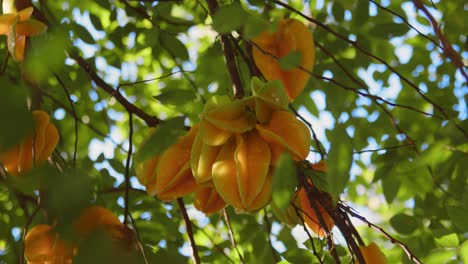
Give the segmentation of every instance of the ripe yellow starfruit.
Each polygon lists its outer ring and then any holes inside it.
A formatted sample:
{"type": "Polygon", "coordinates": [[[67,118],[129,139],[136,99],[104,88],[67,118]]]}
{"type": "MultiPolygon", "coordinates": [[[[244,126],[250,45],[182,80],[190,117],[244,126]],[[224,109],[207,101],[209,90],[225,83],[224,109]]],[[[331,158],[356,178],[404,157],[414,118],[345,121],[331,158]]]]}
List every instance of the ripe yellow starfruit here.
{"type": "Polygon", "coordinates": [[[41,224],[34,227],[26,233],[24,244],[24,252],[27,263],[32,264],[71,264],[74,253],[74,247],[70,244],[63,241],[50,225],[41,224]]]}
{"type": "Polygon", "coordinates": [[[257,124],[257,129],[262,138],[270,145],[272,157],[271,160],[273,167],[284,150],[289,152],[296,161],[304,160],[306,158],[309,152],[309,147],[311,142],[310,133],[306,125],[297,119],[292,113],[285,111],[276,111],[271,114],[269,122],[265,124],[257,124]]]}
{"type": "Polygon", "coordinates": [[[230,97],[224,96],[214,96],[206,103],[200,123],[200,133],[204,143],[213,146],[218,146],[224,144],[233,134],[246,132],[254,128],[256,122],[253,110],[248,110],[252,108],[253,102],[250,98],[242,100],[231,101],[230,97]]]}
{"type": "Polygon", "coordinates": [[[193,176],[198,184],[202,184],[211,181],[212,177],[212,167],[221,148],[220,146],[211,146],[205,143],[204,142],[200,133],[196,137],[192,149],[190,159],[192,172],[193,176]]]}
{"type": "Polygon", "coordinates": [[[223,145],[212,167],[212,178],[216,189],[222,198],[240,212],[249,212],[258,210],[264,207],[270,200],[272,191],[271,172],[269,169],[271,155],[268,144],[263,141],[259,134],[255,131],[251,131],[242,134],[238,134],[223,145]]]}
{"type": "Polygon", "coordinates": [[[205,185],[198,187],[195,193],[194,200],[194,204],[195,208],[204,213],[208,215],[217,212],[222,209],[228,204],[224,201],[214,187],[210,184],[205,184],[205,185]]]}
{"type": "MultiPolygon", "coordinates": [[[[46,31],[47,27],[46,25],[39,21],[31,18],[34,9],[33,7],[29,7],[22,10],[17,13],[7,13],[0,16],[0,35],[7,35],[7,43],[8,49],[10,53],[15,61],[20,62],[24,60],[24,53],[26,41],[26,37],[37,35],[41,34],[46,31]]],[[[6,11],[14,11],[12,10],[3,10],[6,11]]]]}
{"type": "Polygon", "coordinates": [[[178,139],[178,141],[167,149],[161,154],[146,161],[140,164],[136,164],[136,173],[139,180],[142,184],[146,186],[147,192],[151,195],[156,195],[160,200],[167,201],[171,201],[194,191],[196,187],[196,183],[193,177],[190,161],[192,146],[198,131],[198,126],[193,126],[187,134],[178,139]]]}
{"type": "Polygon", "coordinates": [[[367,264],[385,264],[387,263],[386,258],[385,256],[377,245],[373,242],[366,246],[361,246],[359,247],[362,255],[364,259],[367,264]]]}
{"type": "Polygon", "coordinates": [[[39,165],[45,162],[50,156],[58,143],[59,135],[56,128],[50,121],[50,116],[45,112],[40,110],[36,110],[32,112],[35,124],[32,132],[18,145],[6,152],[0,154],[0,161],[10,175],[16,176],[24,173],[29,170],[35,165],[39,165]]]}
{"type": "Polygon", "coordinates": [[[97,206],[91,206],[84,209],[80,214],[74,225],[75,229],[77,233],[80,237],[87,237],[99,229],[103,229],[109,236],[116,238],[124,238],[122,231],[124,229],[124,225],[120,221],[118,217],[111,211],[103,207],[97,206]]]}
{"type": "Polygon", "coordinates": [[[281,58],[292,52],[299,52],[301,56],[300,66],[309,71],[312,71],[315,59],[314,42],[312,34],[303,23],[295,19],[285,19],[279,21],[275,32],[271,32],[267,31],[263,32],[252,41],[256,44],[252,48],[252,53],[255,63],[263,75],[268,80],[282,80],[290,101],[297,97],[301,93],[310,77],[310,74],[298,68],[288,70],[282,69],[277,58],[281,58]]]}

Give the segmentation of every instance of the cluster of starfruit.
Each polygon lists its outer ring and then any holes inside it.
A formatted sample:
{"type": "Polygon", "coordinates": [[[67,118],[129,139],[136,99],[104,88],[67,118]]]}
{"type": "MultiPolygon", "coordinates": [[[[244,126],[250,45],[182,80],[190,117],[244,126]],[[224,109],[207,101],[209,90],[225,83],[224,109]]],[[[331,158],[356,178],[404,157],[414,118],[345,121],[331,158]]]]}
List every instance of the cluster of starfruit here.
{"type": "MultiPolygon", "coordinates": [[[[131,251],[134,243],[133,233],[129,228],[121,223],[118,217],[109,210],[99,206],[91,206],[84,209],[73,223],[73,230],[72,234],[75,239],[64,239],[56,231],[56,226],[44,224],[36,225],[28,231],[25,237],[25,257],[28,263],[32,264],[49,263],[63,264],[72,263],[74,258],[79,254],[88,252],[81,252],[88,242],[88,239],[92,236],[100,233],[111,241],[109,249],[118,249],[117,251],[113,250],[109,254],[117,254],[119,252],[131,251]]],[[[104,253],[102,252],[93,252],[94,255],[104,253]]]]}
{"type": "Polygon", "coordinates": [[[195,207],[208,214],[215,212],[230,204],[239,212],[254,212],[264,207],[271,200],[272,186],[272,173],[281,154],[287,150],[296,161],[304,160],[309,153],[310,133],[306,126],[287,110],[289,100],[281,81],[272,81],[265,83],[254,77],[252,81],[252,96],[233,101],[226,96],[214,96],[206,104],[199,124],[194,125],[187,134],[161,154],[142,163],[136,163],[136,173],[141,183],[146,186],[147,192],[164,201],[170,201],[193,192],[195,193],[195,207]]]}
{"type": "Polygon", "coordinates": [[[30,170],[30,169],[43,163],[48,159],[54,150],[59,140],[59,135],[55,126],[50,121],[50,116],[45,112],[41,110],[36,110],[32,112],[34,120],[34,128],[24,140],[10,149],[0,153],[0,162],[9,174],[14,176],[21,175],[30,170]]]}

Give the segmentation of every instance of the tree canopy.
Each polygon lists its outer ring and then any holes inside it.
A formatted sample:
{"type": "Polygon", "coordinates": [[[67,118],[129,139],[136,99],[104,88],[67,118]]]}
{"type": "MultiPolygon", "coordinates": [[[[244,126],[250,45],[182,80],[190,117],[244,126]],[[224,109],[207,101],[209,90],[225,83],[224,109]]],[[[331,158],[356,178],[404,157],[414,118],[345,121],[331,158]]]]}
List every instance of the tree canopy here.
{"type": "Polygon", "coordinates": [[[302,1],[230,0],[162,1],[106,0],[54,1],[4,0],[0,20],[0,234],[0,263],[25,263],[35,258],[54,258],[55,264],[73,257],[73,263],[345,263],[375,262],[383,255],[388,263],[468,263],[468,146],[467,67],[466,1],[411,0],[302,1]]]}

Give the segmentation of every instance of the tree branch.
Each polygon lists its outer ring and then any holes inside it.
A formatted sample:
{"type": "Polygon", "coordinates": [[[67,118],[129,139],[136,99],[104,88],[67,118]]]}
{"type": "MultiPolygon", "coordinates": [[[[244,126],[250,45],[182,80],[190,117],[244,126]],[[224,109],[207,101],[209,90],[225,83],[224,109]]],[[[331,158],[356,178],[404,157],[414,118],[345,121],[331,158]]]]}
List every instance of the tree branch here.
{"type": "Polygon", "coordinates": [[[76,54],[72,53],[73,54],[69,54],[69,57],[76,61],[83,70],[87,72],[92,81],[96,82],[96,85],[113,97],[125,108],[127,112],[132,113],[141,118],[149,126],[155,126],[161,123],[161,120],[154,116],[149,115],[141,109],[136,106],[128,101],[120,92],[114,89],[102,79],[85,59],[80,56],[76,54]]]}
{"type": "Polygon", "coordinates": [[[231,226],[229,217],[227,213],[226,209],[227,208],[223,209],[222,213],[224,216],[225,221],[228,229],[231,242],[232,245],[236,251],[239,257],[241,263],[245,263],[242,255],[239,250],[237,246],[237,243],[231,226]]]}
{"type": "Polygon", "coordinates": [[[192,251],[194,259],[196,264],[200,264],[201,262],[198,252],[198,251],[193,234],[191,223],[187,213],[183,199],[184,198],[178,198],[177,200],[180,212],[185,223],[188,236],[189,236],[190,244],[192,248],[192,251]]]}
{"type": "MultiPolygon", "coordinates": [[[[229,37],[230,34],[220,34],[220,38],[223,49],[227,67],[233,83],[233,91],[235,99],[239,99],[244,97],[244,91],[241,79],[235,61],[235,54],[231,43],[229,37]]],[[[216,0],[207,0],[207,4],[208,4],[211,15],[215,14],[218,5],[216,0]]]]}
{"type": "Polygon", "coordinates": [[[129,138],[128,140],[129,144],[126,162],[125,171],[125,199],[124,206],[125,204],[124,211],[124,222],[123,220],[124,225],[127,225],[127,215],[129,215],[129,199],[130,177],[130,165],[133,147],[133,114],[129,112],[129,138]]]}
{"type": "Polygon", "coordinates": [[[351,216],[356,218],[367,224],[368,226],[377,230],[380,232],[393,243],[394,243],[401,247],[405,252],[409,258],[411,260],[416,263],[420,264],[422,263],[411,251],[407,245],[393,237],[382,228],[368,221],[365,217],[361,216],[353,211],[350,207],[339,204],[343,210],[350,214],[351,216]]]}
{"type": "Polygon", "coordinates": [[[468,75],[464,68],[465,66],[461,59],[459,54],[452,48],[452,46],[441,31],[440,26],[421,0],[413,0],[414,5],[417,9],[422,11],[430,22],[436,35],[437,35],[441,42],[443,47],[442,51],[451,61],[454,65],[460,72],[465,79],[465,84],[468,84],[468,75]]]}

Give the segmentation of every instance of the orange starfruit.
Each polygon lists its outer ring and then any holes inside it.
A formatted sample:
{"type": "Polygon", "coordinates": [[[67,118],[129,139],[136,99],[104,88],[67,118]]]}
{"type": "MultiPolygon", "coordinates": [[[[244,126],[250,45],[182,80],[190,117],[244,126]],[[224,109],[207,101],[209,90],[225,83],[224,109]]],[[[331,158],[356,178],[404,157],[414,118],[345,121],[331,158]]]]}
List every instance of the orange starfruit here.
{"type": "Polygon", "coordinates": [[[24,246],[25,260],[30,264],[71,264],[74,253],[74,247],[60,238],[58,234],[54,231],[52,226],[44,224],[40,224],[28,231],[25,237],[24,246]]]}
{"type": "Polygon", "coordinates": [[[198,132],[198,126],[194,125],[187,134],[178,139],[178,141],[159,155],[141,163],[135,165],[137,177],[142,184],[146,186],[147,192],[151,195],[156,195],[160,200],[167,201],[171,201],[193,192],[196,187],[196,183],[192,173],[190,161],[191,152],[193,143],[198,132]]]}
{"type": "MultiPolygon", "coordinates": [[[[302,213],[303,218],[306,225],[311,229],[321,238],[325,237],[326,232],[325,228],[322,224],[316,211],[311,204],[307,193],[304,188],[300,188],[298,192],[298,196],[302,213]]],[[[326,209],[322,206],[318,200],[313,200],[314,204],[317,209],[319,214],[320,214],[322,219],[325,224],[328,231],[331,231],[334,225],[334,222],[332,218],[328,213],[326,209]]]]}
{"type": "MultiPolygon", "coordinates": [[[[24,60],[24,54],[26,41],[26,37],[32,36],[39,35],[45,32],[47,28],[45,24],[35,19],[31,18],[34,8],[33,7],[29,7],[22,10],[17,13],[7,13],[0,16],[0,35],[7,35],[7,43],[8,49],[12,57],[15,61],[20,62],[24,60]]],[[[12,10],[3,10],[6,11],[14,11],[12,10]]]]}
{"type": "Polygon", "coordinates": [[[360,246],[361,253],[365,261],[365,263],[370,264],[385,264],[387,263],[386,258],[385,256],[377,245],[373,242],[366,246],[360,246]]]}
{"type": "Polygon", "coordinates": [[[39,165],[45,162],[50,156],[58,143],[59,135],[56,128],[50,121],[50,116],[45,112],[40,110],[36,110],[32,112],[35,122],[33,131],[20,144],[15,146],[11,149],[3,153],[0,153],[0,161],[3,165],[9,174],[15,176],[20,175],[31,169],[35,165],[39,165]]]}
{"type": "Polygon", "coordinates": [[[252,52],[255,63],[263,75],[267,80],[282,80],[290,101],[294,100],[302,91],[310,77],[308,71],[312,71],[315,59],[314,42],[312,34],[303,23],[295,19],[285,19],[279,21],[275,32],[271,32],[267,31],[263,32],[253,40],[254,45],[252,49],[252,52]],[[293,52],[299,52],[301,56],[300,65],[303,69],[297,67],[293,69],[282,69],[277,60],[293,52]]]}
{"type": "Polygon", "coordinates": [[[195,192],[194,201],[194,206],[200,211],[208,215],[212,214],[226,207],[226,203],[221,197],[212,184],[205,184],[205,185],[198,187],[195,192]]]}
{"type": "Polygon", "coordinates": [[[278,159],[283,152],[284,151],[289,151],[293,158],[298,161],[303,160],[308,156],[311,140],[310,133],[306,125],[300,121],[291,113],[287,111],[276,111],[271,114],[269,122],[265,124],[257,124],[257,129],[262,138],[269,144],[272,154],[271,162],[274,167],[278,159]]]}
{"type": "Polygon", "coordinates": [[[222,198],[239,212],[250,212],[258,210],[262,208],[268,203],[271,198],[272,184],[270,167],[270,150],[267,143],[265,143],[256,131],[251,131],[240,135],[238,134],[223,145],[212,167],[212,178],[216,189],[222,198]]]}

